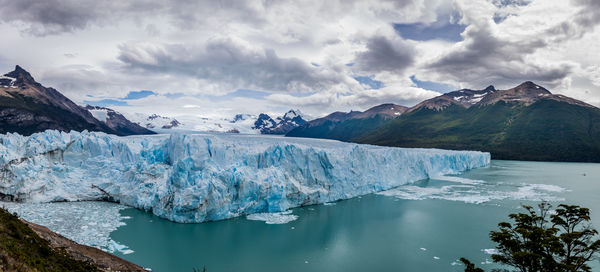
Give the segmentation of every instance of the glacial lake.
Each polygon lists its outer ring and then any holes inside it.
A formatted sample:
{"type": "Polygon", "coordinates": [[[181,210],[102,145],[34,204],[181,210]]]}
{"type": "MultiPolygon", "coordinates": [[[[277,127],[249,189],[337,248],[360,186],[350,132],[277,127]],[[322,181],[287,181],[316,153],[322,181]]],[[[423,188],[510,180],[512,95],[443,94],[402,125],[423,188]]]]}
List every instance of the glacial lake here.
{"type": "MultiPolygon", "coordinates": [[[[103,202],[64,202],[43,204],[0,202],[0,205],[28,220],[45,226],[77,242],[101,248],[153,271],[191,271],[205,267],[211,272],[216,271],[463,271],[464,267],[458,263],[458,258],[466,257],[488,271],[497,266],[491,262],[490,254],[494,247],[488,236],[490,231],[497,229],[497,222],[506,221],[509,213],[522,212],[521,204],[535,205],[543,200],[558,203],[577,204],[591,209],[593,225],[600,231],[600,164],[506,161],[493,160],[490,167],[472,170],[461,175],[438,177],[403,186],[387,191],[332,203],[302,207],[280,214],[244,216],[228,220],[195,224],[174,223],[145,212],[118,204],[103,202]],[[267,224],[264,220],[285,224],[267,224]]],[[[593,270],[600,270],[600,261],[593,261],[593,270]]]]}
{"type": "MultiPolygon", "coordinates": [[[[184,224],[174,223],[136,209],[128,208],[119,211],[124,218],[125,225],[110,233],[110,238],[120,244],[128,246],[133,252],[128,254],[117,253],[120,257],[156,271],[191,271],[195,268],[211,271],[462,271],[465,267],[456,264],[459,257],[466,257],[486,270],[493,268],[489,252],[495,246],[488,238],[489,230],[495,230],[498,222],[507,220],[507,214],[522,211],[520,204],[534,205],[543,199],[556,203],[576,204],[591,208],[593,224],[600,230],[600,164],[505,161],[492,161],[490,168],[476,169],[457,176],[422,181],[415,185],[403,186],[383,194],[375,194],[329,204],[302,207],[291,210],[298,219],[284,224],[270,224],[241,217],[228,220],[198,224],[184,224]]],[[[594,260],[593,266],[600,269],[600,263],[594,260]]]]}

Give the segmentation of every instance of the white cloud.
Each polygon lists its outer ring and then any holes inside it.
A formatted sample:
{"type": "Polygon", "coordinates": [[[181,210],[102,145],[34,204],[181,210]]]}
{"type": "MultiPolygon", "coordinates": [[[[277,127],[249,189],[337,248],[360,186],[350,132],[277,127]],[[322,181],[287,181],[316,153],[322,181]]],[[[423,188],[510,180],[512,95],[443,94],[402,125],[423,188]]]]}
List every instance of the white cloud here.
{"type": "Polygon", "coordinates": [[[477,0],[319,1],[315,0],[235,1],[163,1],[135,0],[126,2],[81,0],[14,1],[0,0],[0,31],[4,35],[0,47],[0,66],[8,71],[17,63],[23,66],[45,85],[54,86],[76,101],[90,100],[89,95],[99,98],[118,98],[131,91],[146,89],[162,94],[183,93],[181,98],[150,97],[128,102],[132,105],[121,109],[125,111],[159,111],[163,114],[202,114],[265,111],[282,111],[286,108],[299,108],[312,115],[325,114],[336,110],[365,109],[378,103],[393,102],[410,105],[437,94],[416,87],[408,77],[415,75],[422,80],[441,82],[463,87],[480,88],[493,84],[503,89],[527,80],[533,80],[554,90],[600,106],[597,64],[600,60],[598,42],[598,0],[553,1],[547,0],[477,0]],[[392,28],[393,23],[437,24],[449,18],[467,26],[461,42],[403,40],[392,28]],[[264,98],[236,98],[229,101],[212,101],[211,98],[237,89],[254,89],[272,93],[264,98]],[[361,86],[352,76],[370,76],[383,83],[383,88],[374,90],[361,86]],[[192,109],[184,105],[198,105],[192,109]]]}

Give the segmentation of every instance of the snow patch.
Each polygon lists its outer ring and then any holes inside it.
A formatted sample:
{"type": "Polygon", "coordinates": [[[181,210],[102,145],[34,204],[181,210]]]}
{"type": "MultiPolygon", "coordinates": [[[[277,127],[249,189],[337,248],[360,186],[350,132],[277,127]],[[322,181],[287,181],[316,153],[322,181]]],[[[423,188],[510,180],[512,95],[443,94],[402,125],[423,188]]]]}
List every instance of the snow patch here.
{"type": "Polygon", "coordinates": [[[108,110],[104,109],[90,109],[92,110],[88,110],[93,116],[95,118],[98,120],[104,122],[105,124],[108,118],[108,110]]]}

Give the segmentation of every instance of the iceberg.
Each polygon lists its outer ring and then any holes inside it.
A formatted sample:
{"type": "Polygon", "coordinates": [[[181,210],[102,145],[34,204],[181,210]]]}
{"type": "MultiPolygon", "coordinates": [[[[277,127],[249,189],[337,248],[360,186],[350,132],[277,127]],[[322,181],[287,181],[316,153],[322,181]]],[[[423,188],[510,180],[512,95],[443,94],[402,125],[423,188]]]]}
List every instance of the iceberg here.
{"type": "Polygon", "coordinates": [[[151,212],[158,216],[174,221],[188,223],[218,220],[256,213],[276,213],[300,206],[331,202],[385,190],[431,177],[459,173],[473,168],[489,166],[490,154],[485,152],[395,148],[347,143],[330,140],[296,138],[272,136],[207,134],[178,134],[122,137],[96,132],[62,132],[49,130],[26,137],[11,133],[0,136],[0,200],[39,203],[66,201],[112,201],[151,212]]]}

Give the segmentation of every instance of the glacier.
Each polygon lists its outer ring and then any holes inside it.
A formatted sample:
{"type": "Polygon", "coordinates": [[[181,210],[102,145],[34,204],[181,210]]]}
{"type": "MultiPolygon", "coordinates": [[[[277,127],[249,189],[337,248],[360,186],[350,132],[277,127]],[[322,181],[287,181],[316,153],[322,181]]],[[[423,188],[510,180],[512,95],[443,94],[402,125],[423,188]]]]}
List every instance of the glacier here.
{"type": "Polygon", "coordinates": [[[160,217],[183,223],[191,223],[225,219],[249,214],[283,212],[293,207],[331,202],[386,190],[432,177],[463,172],[475,168],[489,166],[490,154],[486,152],[396,148],[346,143],[330,140],[296,138],[272,136],[208,134],[180,134],[122,137],[96,132],[62,132],[49,130],[26,137],[12,133],[0,135],[0,200],[34,203],[69,201],[112,201],[151,212],[160,217]]]}

